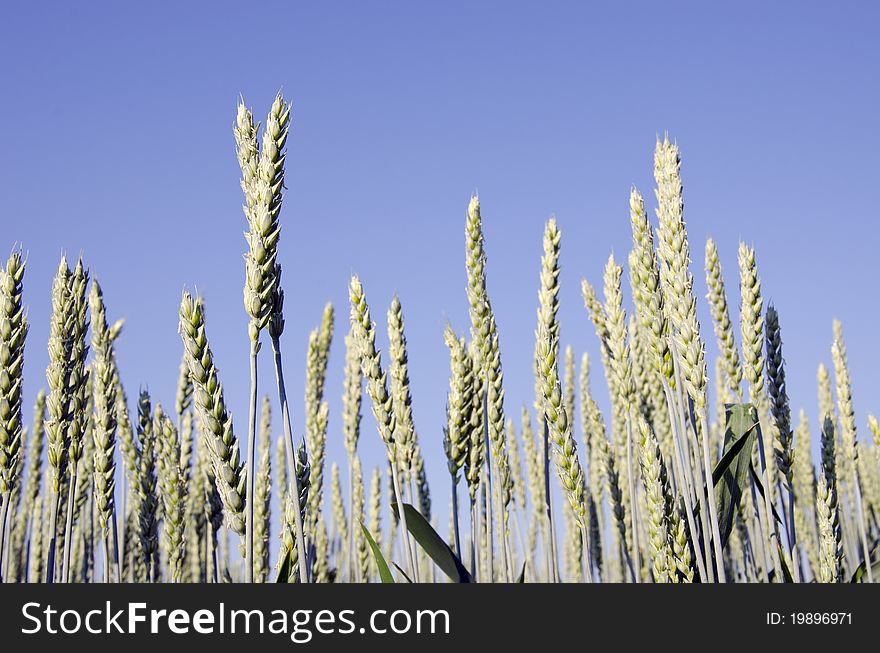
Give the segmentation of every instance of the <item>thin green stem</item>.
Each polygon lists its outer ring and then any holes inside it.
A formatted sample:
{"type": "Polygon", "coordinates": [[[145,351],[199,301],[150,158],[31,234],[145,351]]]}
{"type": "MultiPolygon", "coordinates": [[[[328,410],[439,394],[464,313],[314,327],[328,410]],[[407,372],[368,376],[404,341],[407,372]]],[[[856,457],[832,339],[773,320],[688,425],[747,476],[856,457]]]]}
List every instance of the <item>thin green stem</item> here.
{"type": "Polygon", "coordinates": [[[686,518],[697,564],[697,571],[702,582],[707,582],[708,577],[701,549],[699,545],[699,537],[693,512],[694,493],[692,476],[690,472],[690,468],[684,465],[679,424],[676,418],[674,402],[668,380],[664,378],[663,385],[666,398],[673,440],[673,472],[678,478],[679,493],[683,495],[683,501],[685,508],[686,518]]]}
{"type": "Polygon", "coordinates": [[[62,561],[62,567],[61,582],[65,583],[69,582],[69,570],[73,521],[74,504],[77,492],[77,465],[71,465],[68,489],[68,498],[66,508],[65,533],[64,547],[62,561]]]}
{"type": "Polygon", "coordinates": [[[408,529],[402,494],[400,484],[398,465],[396,459],[392,458],[392,472],[394,489],[402,528],[403,543],[406,550],[409,569],[410,577],[416,580],[416,564],[410,536],[408,529]]]}
{"type": "Polygon", "coordinates": [[[250,395],[246,470],[245,543],[245,574],[247,583],[253,583],[254,579],[254,498],[256,467],[256,458],[255,454],[256,440],[257,398],[258,394],[257,381],[257,356],[259,349],[259,341],[255,340],[251,342],[250,357],[250,395]]]}
{"type": "Polygon", "coordinates": [[[709,428],[706,408],[701,408],[699,416],[702,433],[702,441],[704,469],[707,483],[706,487],[712,532],[717,576],[720,583],[726,583],[726,576],[722,551],[717,509],[715,497],[709,441],[709,428]]]}
{"type": "Polygon", "coordinates": [[[309,582],[308,575],[308,568],[300,500],[300,489],[296,471],[293,437],[291,428],[289,408],[284,381],[280,341],[279,337],[272,337],[273,354],[277,385],[282,414],[282,421],[285,434],[285,450],[293,504],[298,558],[298,569],[301,584],[309,582]]]}
{"type": "Polygon", "coordinates": [[[629,490],[630,500],[630,517],[632,533],[633,562],[636,572],[634,576],[636,585],[641,582],[641,562],[639,540],[639,528],[637,510],[638,505],[635,487],[635,477],[636,471],[633,465],[632,440],[633,440],[632,421],[632,410],[630,410],[626,420],[626,460],[629,490]]]}
{"type": "Polygon", "coordinates": [[[460,537],[459,515],[457,490],[458,482],[458,475],[456,474],[451,475],[451,491],[452,509],[453,527],[455,551],[457,556],[462,557],[462,553],[460,537]]]}

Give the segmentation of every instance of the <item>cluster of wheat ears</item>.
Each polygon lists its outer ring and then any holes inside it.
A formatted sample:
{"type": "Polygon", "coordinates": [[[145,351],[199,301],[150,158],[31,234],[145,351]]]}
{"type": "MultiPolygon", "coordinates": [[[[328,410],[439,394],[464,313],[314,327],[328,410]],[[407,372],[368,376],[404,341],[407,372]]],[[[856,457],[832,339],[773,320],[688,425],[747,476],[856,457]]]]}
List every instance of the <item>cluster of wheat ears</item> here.
{"type": "Polygon", "coordinates": [[[874,447],[859,441],[841,324],[834,322],[831,352],[834,380],[824,365],[818,368],[821,462],[811,461],[811,429],[802,410],[794,425],[787,395],[779,314],[763,302],[754,249],[739,244],[740,334],[735,335],[715,243],[706,242],[704,272],[719,355],[714,368],[715,402],[710,408],[703,328],[697,319],[689,243],[684,224],[679,148],[665,137],[655,145],[656,234],[639,191],[630,192],[632,249],[626,262],[634,311],[625,315],[622,265],[610,257],[603,278],[603,297],[584,279],[583,302],[601,345],[601,362],[611,400],[611,415],[603,416],[588,384],[590,359],[560,352],[558,314],[560,232],[553,218],[545,227],[534,350],[535,411],[522,407],[519,424],[505,414],[500,339],[486,283],[486,258],[478,197],[472,197],[465,215],[465,252],[470,329],[466,337],[446,327],[451,372],[443,437],[424,448],[446,454],[451,502],[448,538],[439,536],[413,416],[402,305],[396,296],[387,313],[389,348],[383,361],[363,286],[356,276],[350,282],[350,326],[346,336],[342,436],[347,454],[347,493],[338,464],[331,464],[329,500],[325,511],[324,476],[328,421],[325,379],[334,325],[333,307],[328,305],[308,344],[303,441],[295,442],[283,371],[284,296],[277,257],[290,107],[278,94],[262,128],[240,102],[234,129],[247,220],[244,301],[249,323],[251,389],[246,444],[237,438],[210,347],[202,298],[183,292],[178,316],[183,351],[174,410],[166,410],[142,391],[131,416],[114,349],[123,322],[109,322],[100,285],[79,259],[72,270],[62,257],[53,285],[46,388],[38,393],[31,429],[23,427],[22,374],[28,324],[22,299],[25,259],[14,250],[0,274],[0,573],[4,582],[434,582],[814,582],[873,581],[872,557],[880,531],[880,424],[869,416],[874,447]],[[366,478],[357,452],[364,386],[389,465],[366,478]],[[271,343],[283,435],[273,443],[269,396],[257,400],[257,364],[266,336],[271,343]],[[280,542],[277,558],[269,559],[273,489],[280,542]],[[460,509],[458,486],[463,477],[469,503],[460,509]],[[230,532],[241,536],[239,555],[230,551],[230,532]]]}

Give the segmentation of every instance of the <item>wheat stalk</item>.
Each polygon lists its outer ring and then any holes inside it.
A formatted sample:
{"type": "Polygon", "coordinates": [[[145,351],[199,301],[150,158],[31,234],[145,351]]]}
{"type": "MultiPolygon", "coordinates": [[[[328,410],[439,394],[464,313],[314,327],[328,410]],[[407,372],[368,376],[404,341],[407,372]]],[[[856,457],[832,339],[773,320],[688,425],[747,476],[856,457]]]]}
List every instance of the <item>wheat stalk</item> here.
{"type": "Polygon", "coordinates": [[[364,520],[365,501],[363,472],[360,459],[355,456],[352,467],[352,486],[353,490],[351,502],[351,530],[353,534],[355,553],[352,557],[356,557],[354,578],[356,582],[366,582],[370,575],[371,555],[367,541],[360,527],[364,520]]]}
{"type": "Polygon", "coordinates": [[[61,507],[62,486],[66,474],[67,458],[67,431],[70,415],[71,392],[69,383],[72,347],[70,325],[74,319],[69,280],[72,275],[66,260],[62,255],[52,286],[52,309],[48,347],[49,361],[46,373],[48,387],[46,431],[47,441],[47,460],[51,473],[50,481],[53,494],[52,505],[48,506],[49,516],[49,533],[47,549],[46,583],[54,583],[55,575],[57,532],[57,517],[61,507]]]}
{"type": "Polygon", "coordinates": [[[70,547],[73,534],[75,507],[77,501],[79,461],[83,458],[83,445],[87,422],[88,372],[86,368],[86,358],[88,350],[86,339],[88,327],[86,290],[89,278],[80,257],[72,274],[69,278],[71,307],[70,308],[71,320],[68,324],[70,343],[70,363],[68,373],[68,379],[70,399],[66,437],[67,455],[68,459],[67,466],[69,476],[61,582],[69,582],[70,564],[70,547]]]}
{"type": "MultiPolygon", "coordinates": [[[[633,461],[633,427],[636,392],[632,371],[633,367],[627,336],[626,316],[622,306],[622,295],[621,286],[622,268],[616,264],[613,255],[608,258],[603,277],[604,283],[603,287],[605,299],[604,308],[605,322],[608,334],[608,367],[610,372],[611,388],[616,398],[616,404],[624,413],[626,442],[624,444],[626,459],[626,474],[629,492],[630,522],[634,565],[637,571],[641,569],[638,523],[636,485],[637,470],[633,461]]],[[[635,582],[641,581],[637,572],[635,582]]]]}
{"type": "MultiPolygon", "coordinates": [[[[301,565],[307,564],[305,553],[299,554],[299,548],[303,540],[298,531],[302,528],[305,521],[304,511],[309,500],[310,487],[309,482],[311,474],[310,463],[305,446],[303,441],[297,449],[294,467],[287,473],[292,477],[292,481],[286,492],[286,500],[284,504],[284,517],[281,533],[281,551],[279,557],[279,563],[288,557],[290,562],[289,569],[289,574],[285,581],[290,582],[297,580],[304,583],[308,577],[307,571],[302,569],[301,565]],[[298,488],[299,494],[295,499],[293,489],[298,488]]],[[[279,567],[278,572],[282,571],[279,567]]]]}
{"type": "Polygon", "coordinates": [[[184,484],[180,465],[181,447],[179,435],[171,419],[163,410],[158,403],[154,411],[153,432],[157,446],[156,461],[163,518],[163,542],[168,555],[167,565],[170,581],[176,583],[181,582],[183,574],[185,545],[184,534],[185,497],[186,489],[184,484]]]}
{"type": "Polygon", "coordinates": [[[222,389],[205,330],[205,317],[203,303],[184,291],[180,306],[180,331],[184,346],[187,364],[194,387],[194,401],[200,430],[210,450],[215,481],[223,503],[226,524],[239,535],[245,534],[245,472],[241,464],[238,442],[234,434],[231,415],[227,411],[222,389]]]}
{"type": "Polygon", "coordinates": [[[28,326],[22,301],[22,282],[26,266],[20,251],[12,251],[4,269],[0,267],[0,500],[2,504],[0,515],[0,582],[6,580],[5,571],[9,544],[6,536],[12,496],[19,482],[20,453],[23,433],[21,396],[23,375],[24,349],[28,326]]]}
{"type": "Polygon", "coordinates": [[[646,496],[649,541],[652,554],[652,571],[656,582],[663,583],[669,582],[673,573],[672,554],[668,529],[666,506],[666,494],[662,469],[662,461],[656,437],[643,417],[639,417],[637,424],[639,437],[640,459],[643,480],[646,496]]]}
{"type": "Polygon", "coordinates": [[[559,244],[561,235],[556,226],[555,220],[551,219],[546,225],[544,239],[544,254],[542,268],[541,305],[538,315],[538,326],[536,334],[536,355],[543,399],[543,409],[550,438],[553,442],[557,472],[562,486],[581,532],[586,560],[585,579],[591,583],[593,572],[587,543],[588,533],[588,517],[584,493],[584,477],[562,396],[557,359],[559,348],[558,338],[559,326],[556,317],[558,306],[559,244]]]}
{"type": "Polygon", "coordinates": [[[260,583],[265,583],[268,577],[269,565],[269,535],[271,523],[271,491],[272,483],[271,444],[271,405],[268,395],[264,395],[261,407],[258,440],[259,457],[257,467],[257,476],[255,480],[254,541],[254,581],[260,583]]]}
{"type": "Polygon", "coordinates": [[[742,399],[741,383],[743,374],[729,312],[728,302],[720,263],[717,248],[713,239],[709,238],[706,243],[705,256],[705,262],[706,280],[708,289],[707,298],[712,316],[715,333],[726,379],[731,394],[739,400],[742,399]]]}
{"type": "Polygon", "coordinates": [[[832,347],[832,360],[834,364],[838,411],[840,417],[844,467],[841,471],[852,487],[855,506],[855,517],[858,523],[863,556],[866,563],[866,575],[868,583],[873,583],[873,576],[861,490],[858,466],[858,455],[856,423],[852,400],[852,390],[846,350],[840,322],[835,320],[833,325],[834,339],[832,347]]]}
{"type": "Polygon", "coordinates": [[[177,423],[178,431],[182,433],[182,422],[184,415],[191,409],[193,394],[193,387],[185,356],[182,356],[180,363],[178,381],[175,402],[175,406],[177,417],[177,423]]]}
{"type": "Polygon", "coordinates": [[[305,510],[306,522],[304,526],[306,533],[312,534],[318,519],[323,499],[323,476],[326,447],[326,426],[328,415],[328,405],[322,400],[324,382],[319,341],[320,337],[320,329],[314,329],[310,332],[307,353],[304,409],[306,416],[306,434],[305,441],[310,460],[309,503],[305,510]]]}
{"type": "Polygon", "coordinates": [[[25,461],[25,484],[21,492],[21,504],[13,533],[16,546],[23,552],[19,559],[18,578],[28,582],[31,574],[30,566],[38,564],[40,555],[31,551],[29,533],[33,533],[34,525],[32,518],[34,504],[40,493],[40,485],[43,478],[42,462],[45,432],[44,424],[46,408],[46,390],[39,389],[33,411],[33,422],[27,445],[27,453],[25,461]]]}
{"type": "Polygon", "coordinates": [[[842,554],[841,532],[836,488],[837,478],[835,460],[835,433],[831,417],[827,413],[823,420],[821,443],[822,465],[822,472],[819,476],[817,484],[817,516],[819,535],[819,580],[824,583],[837,583],[842,581],[842,570],[841,566],[842,554]]]}
{"type": "MultiPolygon", "coordinates": [[[[740,241],[738,256],[740,272],[740,290],[741,298],[740,321],[741,329],[743,374],[748,384],[750,400],[757,406],[759,417],[765,413],[766,399],[763,376],[765,364],[763,353],[763,332],[764,328],[763,303],[760,281],[758,277],[754,249],[740,241]]],[[[765,490],[764,494],[763,529],[768,532],[770,553],[777,579],[782,577],[781,566],[778,553],[778,534],[772,515],[772,499],[775,457],[768,457],[762,430],[758,430],[758,448],[761,478],[765,490]]]]}
{"type": "Polygon", "coordinates": [[[591,531],[590,536],[591,556],[600,574],[603,567],[603,552],[605,548],[603,542],[605,536],[604,525],[604,511],[602,507],[602,481],[601,466],[596,459],[596,451],[593,445],[593,438],[598,436],[605,437],[605,426],[599,409],[592,397],[589,378],[590,372],[590,359],[585,351],[581,356],[579,387],[579,395],[582,437],[587,464],[587,496],[591,531]]]}
{"type": "Polygon", "coordinates": [[[403,540],[407,554],[410,576],[414,576],[416,568],[412,546],[407,528],[406,513],[402,508],[403,502],[398,475],[399,471],[395,449],[396,418],[393,409],[393,400],[388,391],[387,377],[381,366],[381,357],[375,346],[375,326],[370,317],[370,312],[361,283],[357,276],[353,276],[349,288],[352,327],[357,335],[359,345],[362,370],[367,383],[367,391],[372,403],[372,411],[377,423],[379,434],[387,449],[392,469],[392,480],[394,484],[394,492],[403,526],[403,540]]]}
{"type": "MultiPolygon", "coordinates": [[[[416,442],[416,434],[412,416],[412,400],[408,370],[408,359],[403,312],[399,297],[395,294],[387,314],[387,321],[389,341],[389,363],[388,372],[393,411],[395,418],[395,429],[393,436],[398,464],[407,479],[411,479],[412,463],[416,442]]],[[[412,502],[412,490],[409,484],[409,497],[412,502]]]]}
{"type": "MultiPolygon", "coordinates": [[[[381,473],[378,468],[374,468],[371,474],[369,501],[369,522],[368,529],[377,545],[381,548],[382,544],[381,519],[381,473]]],[[[373,561],[370,568],[377,574],[377,561],[371,557],[373,561]]]]}
{"type": "MultiPolygon", "coordinates": [[[[95,501],[103,537],[105,573],[105,582],[110,582],[110,529],[114,526],[115,510],[115,479],[116,465],[115,461],[117,420],[116,405],[116,385],[113,378],[114,369],[113,364],[114,355],[113,342],[107,320],[102,290],[97,280],[93,280],[90,295],[90,309],[92,320],[92,349],[94,353],[91,376],[93,385],[95,427],[93,431],[94,447],[93,475],[95,501]]],[[[118,546],[112,548],[114,563],[119,564],[118,546]]]]}
{"type": "Polygon", "coordinates": [[[462,553],[459,522],[458,493],[459,472],[464,467],[467,471],[470,455],[471,417],[473,412],[474,384],[472,360],[468,353],[465,339],[456,336],[451,326],[447,325],[444,334],[444,339],[450,353],[450,379],[446,410],[447,422],[444,432],[444,450],[451,479],[451,509],[455,549],[458,554],[462,553]]]}
{"type": "MultiPolygon", "coordinates": [[[[154,420],[154,415],[149,394],[142,390],[138,402],[138,439],[140,444],[138,470],[138,481],[136,495],[137,505],[135,511],[138,519],[140,547],[146,582],[157,581],[159,572],[158,563],[159,538],[158,533],[158,513],[159,507],[157,489],[158,480],[156,471],[157,459],[161,454],[161,444],[154,420]]],[[[159,410],[160,421],[163,413],[159,410]]]]}
{"type": "Polygon", "coordinates": [[[334,533],[334,541],[343,551],[347,545],[349,532],[348,518],[346,514],[345,505],[343,498],[341,476],[338,464],[334,462],[331,467],[331,496],[330,496],[332,524],[334,533]]]}
{"type": "MultiPolygon", "coordinates": [[[[289,528],[296,543],[290,551],[297,556],[296,565],[291,560],[291,568],[297,569],[300,583],[308,583],[309,574],[304,527],[305,505],[300,505],[300,497],[308,497],[308,489],[300,484],[300,480],[295,471],[297,467],[292,430],[289,406],[284,379],[280,339],[283,333],[285,324],[283,313],[284,293],[280,286],[280,265],[277,269],[277,283],[272,299],[272,309],[268,329],[273,349],[273,358],[284,433],[284,448],[286,467],[294,484],[281,496],[287,496],[291,504],[289,510],[285,509],[285,517],[290,516],[293,520],[289,528]]],[[[303,439],[301,450],[306,463],[308,462],[308,453],[303,439]]],[[[311,419],[307,412],[306,420],[311,419]]]]}
{"type": "MultiPolygon", "coordinates": [[[[776,458],[776,467],[784,480],[788,496],[788,536],[789,554],[792,561],[796,560],[797,547],[795,517],[795,499],[793,477],[793,465],[791,415],[786,383],[778,312],[771,303],[767,310],[765,334],[766,338],[768,393],[770,398],[771,412],[775,426],[774,450],[776,458]]],[[[800,582],[800,569],[798,564],[792,564],[792,571],[795,582],[800,582]]]]}
{"type": "Polygon", "coordinates": [[[811,457],[810,428],[805,411],[801,410],[798,417],[798,422],[794,432],[793,459],[793,472],[794,494],[796,498],[796,525],[799,536],[799,543],[803,548],[806,554],[809,567],[815,577],[819,567],[816,513],[816,476],[811,457]]]}
{"type": "Polygon", "coordinates": [[[242,187],[246,200],[244,209],[249,229],[245,235],[248,245],[245,260],[244,306],[249,316],[250,362],[251,390],[250,394],[246,470],[245,536],[246,580],[252,583],[254,578],[254,496],[256,469],[257,367],[261,331],[269,326],[280,282],[280,267],[276,262],[278,240],[280,236],[279,216],[283,197],[285,148],[290,119],[290,105],[286,104],[279,92],[270,110],[263,133],[262,148],[257,151],[257,128],[249,111],[240,101],[234,132],[242,175],[242,187]]]}
{"type": "Polygon", "coordinates": [[[360,516],[355,520],[355,504],[357,487],[354,468],[357,457],[357,445],[360,433],[361,407],[363,388],[363,379],[354,335],[350,329],[344,340],[345,348],[345,361],[343,387],[343,440],[347,455],[349,482],[349,496],[352,527],[349,534],[347,568],[349,580],[359,582],[364,578],[363,567],[355,558],[356,553],[360,554],[362,535],[356,526],[362,520],[363,507],[363,487],[359,488],[361,500],[360,516]]]}
{"type": "MultiPolygon", "coordinates": [[[[485,453],[486,460],[487,508],[486,537],[489,544],[487,561],[490,583],[494,574],[493,529],[494,514],[492,507],[495,491],[492,478],[493,460],[499,476],[499,482],[502,488],[508,484],[509,464],[507,459],[504,426],[503,397],[503,380],[498,332],[486,285],[486,270],[487,258],[485,253],[479,197],[473,195],[467,208],[465,233],[466,267],[468,281],[467,290],[474,354],[474,383],[476,400],[474,404],[482,413],[480,420],[489,447],[485,453]]],[[[506,530],[502,535],[504,565],[507,569],[506,530]]]]}

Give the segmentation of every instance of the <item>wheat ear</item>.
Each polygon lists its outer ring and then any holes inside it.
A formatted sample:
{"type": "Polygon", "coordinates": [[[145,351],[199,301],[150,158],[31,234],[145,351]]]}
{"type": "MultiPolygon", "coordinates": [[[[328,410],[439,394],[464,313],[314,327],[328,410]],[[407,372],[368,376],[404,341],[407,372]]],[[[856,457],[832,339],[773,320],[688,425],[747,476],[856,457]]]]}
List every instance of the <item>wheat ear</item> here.
{"type": "Polygon", "coordinates": [[[248,245],[245,261],[244,305],[249,317],[248,333],[250,341],[250,394],[246,469],[245,538],[246,582],[254,581],[254,496],[256,469],[257,374],[257,357],[260,347],[260,332],[268,326],[273,314],[275,300],[280,282],[280,266],[276,263],[280,226],[279,217],[283,197],[285,149],[290,119],[290,107],[278,93],[271,107],[263,134],[261,152],[257,153],[257,128],[249,111],[240,102],[234,131],[242,177],[242,187],[246,199],[244,210],[249,228],[245,235],[248,245]]]}
{"type": "Polygon", "coordinates": [[[822,470],[817,482],[817,518],[819,534],[819,580],[824,583],[837,583],[842,581],[842,544],[837,497],[837,477],[835,461],[835,433],[831,415],[825,414],[823,421],[821,442],[822,470]]]}
{"type": "MultiPolygon", "coordinates": [[[[94,449],[93,474],[95,502],[103,535],[105,574],[105,582],[109,582],[110,577],[111,529],[114,523],[115,509],[115,479],[116,465],[115,461],[117,420],[116,407],[116,387],[113,377],[113,342],[107,320],[102,290],[97,280],[93,280],[90,295],[90,309],[92,321],[92,348],[94,355],[91,373],[95,424],[93,431],[94,449]]],[[[113,561],[118,565],[119,553],[116,546],[112,547],[113,561]]]]}
{"type": "Polygon", "coordinates": [[[461,556],[462,550],[461,546],[457,487],[459,480],[459,472],[467,463],[469,456],[473,391],[473,375],[472,360],[468,353],[465,339],[456,336],[451,326],[447,325],[444,334],[444,339],[450,353],[450,378],[446,409],[447,423],[444,433],[444,451],[446,455],[447,465],[451,480],[451,506],[455,551],[461,556]]]}
{"type": "Polygon", "coordinates": [[[53,282],[52,291],[52,309],[48,347],[49,361],[46,373],[48,387],[46,431],[47,443],[47,462],[51,472],[50,485],[53,495],[51,505],[47,506],[49,513],[49,537],[47,547],[46,582],[53,583],[55,576],[57,533],[57,518],[61,508],[62,486],[66,475],[67,461],[67,435],[72,397],[69,381],[70,375],[72,344],[70,325],[74,319],[70,288],[71,273],[66,260],[62,257],[53,282]]]}
{"type": "Polygon", "coordinates": [[[205,318],[203,302],[192,297],[188,292],[184,291],[180,307],[180,331],[186,354],[186,359],[194,389],[194,401],[200,430],[209,447],[216,484],[223,503],[226,522],[231,529],[242,536],[245,531],[245,473],[241,464],[238,441],[234,435],[231,415],[227,411],[222,388],[205,330],[205,318]]]}
{"type": "Polygon", "coordinates": [[[709,238],[706,243],[705,256],[705,268],[708,291],[707,296],[718,346],[728,386],[733,396],[740,400],[742,399],[742,370],[730,316],[729,307],[720,263],[717,248],[713,239],[709,238]]]}
{"type": "Polygon", "coordinates": [[[361,505],[360,514],[356,521],[355,504],[357,485],[354,468],[357,457],[357,445],[360,433],[361,411],[363,388],[363,377],[359,361],[355,338],[351,330],[344,338],[345,350],[345,363],[343,379],[343,441],[347,455],[349,484],[349,509],[352,527],[349,529],[348,558],[346,562],[349,580],[353,582],[361,582],[364,577],[363,568],[355,558],[360,554],[361,541],[363,537],[358,528],[363,512],[363,487],[360,488],[361,505]]]}
{"type": "Polygon", "coordinates": [[[768,390],[771,414],[775,425],[774,449],[777,469],[783,478],[788,495],[788,514],[787,518],[789,553],[792,563],[792,571],[795,582],[800,582],[800,565],[796,564],[797,548],[795,517],[795,500],[793,476],[793,466],[791,414],[789,403],[782,350],[782,343],[778,312],[772,304],[767,308],[765,333],[766,343],[768,390]]]}
{"type": "Polygon", "coordinates": [[[832,360],[834,364],[838,411],[840,417],[844,467],[841,471],[852,487],[862,551],[866,565],[866,577],[868,583],[873,583],[873,576],[861,488],[861,483],[858,466],[858,453],[856,423],[852,400],[852,388],[844,339],[840,322],[836,320],[833,325],[834,339],[832,347],[832,360]]]}
{"type": "Polygon", "coordinates": [[[88,372],[86,368],[86,359],[88,350],[86,338],[88,327],[86,290],[89,278],[80,258],[72,274],[68,280],[70,287],[70,311],[71,319],[68,325],[70,353],[68,379],[70,402],[68,406],[69,418],[65,435],[68,461],[66,467],[69,475],[61,578],[62,582],[69,582],[71,545],[79,485],[79,463],[84,453],[83,446],[88,418],[86,407],[88,400],[88,372]]]}
{"type": "Polygon", "coordinates": [[[388,391],[387,374],[382,370],[380,354],[375,345],[375,326],[371,319],[362,285],[357,276],[353,276],[349,288],[349,296],[351,308],[351,323],[358,340],[362,370],[366,381],[368,394],[371,398],[373,414],[376,420],[380,436],[386,447],[391,465],[396,500],[403,527],[403,540],[407,554],[410,576],[414,576],[416,567],[413,550],[408,531],[399,479],[399,470],[395,448],[396,418],[393,409],[393,400],[388,391]]]}
{"type": "Polygon", "coordinates": [[[581,532],[586,562],[585,579],[591,583],[593,574],[588,545],[588,516],[584,493],[584,473],[577,455],[577,448],[563,400],[557,359],[559,348],[558,336],[559,326],[556,318],[559,270],[558,263],[559,244],[561,236],[554,219],[550,219],[545,230],[545,261],[542,268],[547,274],[542,273],[541,306],[538,316],[536,358],[542,386],[543,408],[550,436],[555,446],[554,451],[558,475],[581,532]]]}
{"type": "MultiPolygon", "coordinates": [[[[311,473],[309,460],[305,446],[305,442],[301,442],[297,450],[293,469],[287,471],[291,479],[291,483],[286,492],[286,500],[284,504],[284,519],[281,531],[281,551],[279,557],[279,562],[283,561],[285,557],[289,558],[289,575],[282,580],[289,582],[306,582],[308,575],[301,565],[307,564],[305,552],[300,554],[299,549],[300,543],[305,540],[298,532],[305,522],[304,512],[309,499],[309,481],[311,473]],[[293,493],[296,488],[300,494],[295,498],[293,493]]],[[[282,569],[276,570],[280,573],[282,569]]]]}
{"type": "MultiPolygon", "coordinates": [[[[743,374],[748,384],[750,400],[757,406],[759,417],[766,412],[766,397],[764,383],[764,376],[765,361],[763,353],[763,334],[764,330],[763,303],[760,281],[758,277],[754,249],[741,242],[739,246],[738,260],[740,271],[740,283],[741,305],[740,314],[743,374]]],[[[775,458],[769,458],[762,430],[758,431],[758,450],[762,483],[765,489],[764,495],[763,526],[765,533],[769,532],[769,545],[776,578],[782,578],[781,566],[778,550],[778,535],[775,522],[772,515],[772,499],[775,464],[775,458]]]]}
{"type": "Polygon", "coordinates": [[[799,535],[799,543],[805,551],[809,567],[815,577],[819,567],[816,515],[816,477],[811,455],[810,428],[805,411],[801,410],[798,417],[798,422],[794,432],[793,459],[793,474],[794,492],[796,500],[796,509],[797,531],[799,535]]]}
{"type": "Polygon", "coordinates": [[[25,268],[25,264],[20,251],[13,251],[4,268],[0,268],[0,501],[3,505],[0,509],[0,582],[7,580],[4,575],[9,546],[6,536],[12,498],[19,482],[22,436],[22,384],[25,342],[28,326],[22,301],[22,284],[25,268]]]}

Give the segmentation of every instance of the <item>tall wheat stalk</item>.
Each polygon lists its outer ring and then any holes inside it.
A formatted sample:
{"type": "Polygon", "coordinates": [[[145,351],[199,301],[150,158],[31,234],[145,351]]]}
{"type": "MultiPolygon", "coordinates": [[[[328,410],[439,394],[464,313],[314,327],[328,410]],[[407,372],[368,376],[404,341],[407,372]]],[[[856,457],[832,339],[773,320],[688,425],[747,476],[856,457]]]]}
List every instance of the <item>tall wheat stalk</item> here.
{"type": "Polygon", "coordinates": [[[843,474],[850,482],[853,492],[853,499],[855,506],[855,516],[858,526],[866,572],[867,581],[873,584],[873,575],[868,542],[858,465],[858,451],[855,416],[852,401],[852,390],[846,348],[843,338],[842,327],[839,321],[835,321],[833,325],[834,339],[832,347],[832,357],[835,373],[835,379],[843,449],[843,474]]]}
{"type": "Polygon", "coordinates": [[[13,251],[4,267],[0,269],[0,501],[3,505],[0,509],[0,582],[7,580],[6,566],[9,555],[9,543],[7,535],[13,493],[20,482],[20,461],[23,430],[22,423],[22,392],[24,349],[28,326],[22,301],[23,280],[25,265],[20,251],[13,251]]]}
{"type": "Polygon", "coordinates": [[[348,579],[353,582],[361,582],[364,576],[362,564],[355,560],[356,543],[360,543],[362,536],[359,532],[359,518],[356,522],[356,505],[357,491],[360,491],[360,509],[359,513],[363,513],[363,498],[362,475],[357,457],[357,446],[360,434],[361,410],[363,387],[363,377],[354,333],[350,330],[345,339],[345,365],[343,387],[343,438],[347,456],[349,479],[349,512],[351,516],[351,525],[347,553],[348,579]],[[360,481],[356,482],[356,467],[360,481]]]}
{"type": "Polygon", "coordinates": [[[243,103],[239,103],[234,132],[242,175],[241,185],[246,199],[244,210],[248,222],[246,264],[246,277],[244,289],[244,304],[249,317],[248,333],[250,341],[250,393],[246,471],[245,570],[247,583],[254,581],[254,494],[256,470],[257,374],[257,355],[260,349],[260,332],[267,327],[272,316],[274,299],[280,283],[280,267],[276,261],[280,227],[279,216],[283,197],[285,149],[290,119],[290,105],[286,104],[279,92],[271,107],[263,134],[262,148],[257,147],[257,127],[250,112],[243,103]]]}
{"type": "Polygon", "coordinates": [[[391,467],[394,493],[402,526],[403,543],[407,554],[408,569],[411,579],[415,577],[416,564],[407,524],[406,513],[403,509],[403,499],[400,484],[400,476],[398,460],[395,450],[396,417],[393,410],[393,399],[389,393],[386,373],[382,370],[380,354],[375,345],[375,326],[370,317],[370,312],[361,283],[357,276],[353,276],[349,288],[349,294],[351,309],[351,324],[358,340],[362,370],[367,383],[367,392],[371,399],[373,413],[376,420],[380,436],[386,447],[391,467]]]}
{"type": "Polygon", "coordinates": [[[71,321],[69,324],[70,348],[70,364],[68,380],[70,399],[66,439],[68,463],[67,468],[69,475],[61,581],[69,583],[71,543],[73,536],[74,508],[77,500],[79,463],[83,455],[83,447],[87,418],[86,414],[88,373],[86,366],[87,347],[86,338],[88,327],[86,290],[88,283],[88,274],[80,258],[70,278],[71,321]]]}

